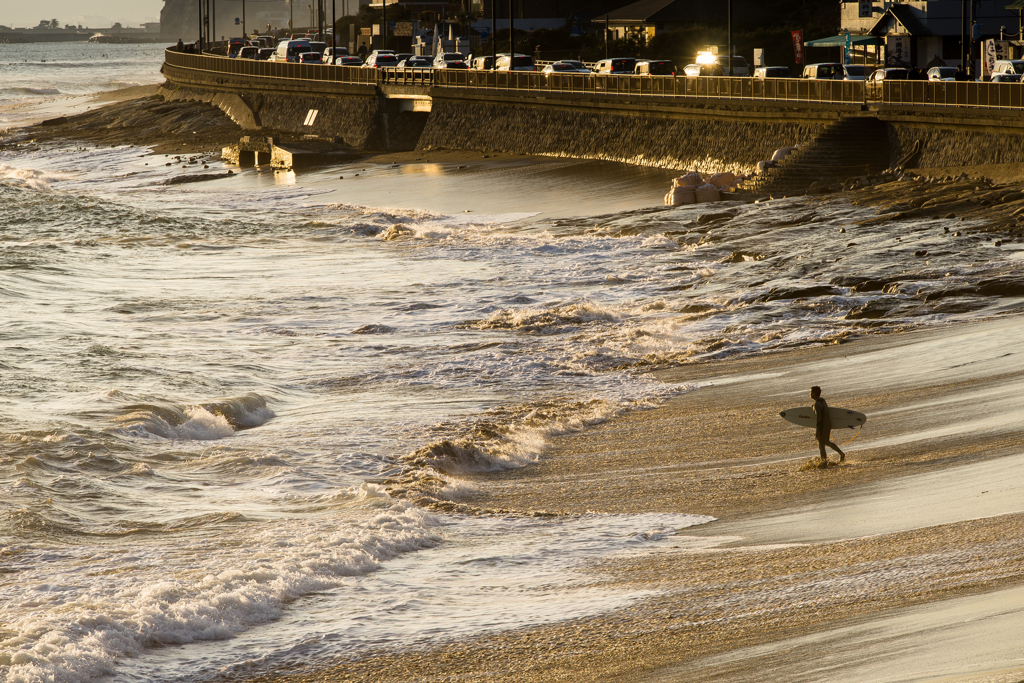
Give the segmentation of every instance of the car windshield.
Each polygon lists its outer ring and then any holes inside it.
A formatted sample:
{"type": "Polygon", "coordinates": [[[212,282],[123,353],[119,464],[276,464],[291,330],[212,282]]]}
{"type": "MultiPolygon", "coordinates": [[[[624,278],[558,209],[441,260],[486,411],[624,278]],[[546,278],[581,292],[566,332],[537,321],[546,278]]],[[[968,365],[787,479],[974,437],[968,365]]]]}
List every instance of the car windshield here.
{"type": "Polygon", "coordinates": [[[858,76],[858,77],[867,75],[868,67],[861,65],[849,65],[845,67],[846,75],[854,76],[858,76]]]}
{"type": "Polygon", "coordinates": [[[1012,61],[1011,65],[1013,69],[1013,73],[1020,74],[1024,74],[1024,61],[1012,61]]]}
{"type": "Polygon", "coordinates": [[[375,60],[375,64],[398,64],[398,59],[394,55],[382,54],[378,54],[375,60]]]}
{"type": "Polygon", "coordinates": [[[674,71],[672,63],[667,61],[649,62],[649,73],[653,75],[671,75],[674,71]]]}
{"type": "Polygon", "coordinates": [[[567,64],[556,63],[551,65],[552,71],[572,71],[577,67],[567,64]]]}
{"type": "Polygon", "coordinates": [[[613,71],[631,71],[636,61],[632,59],[616,59],[611,62],[613,71]]]}
{"type": "Polygon", "coordinates": [[[826,64],[828,65],[821,65],[818,67],[817,78],[835,78],[840,72],[841,67],[838,65],[826,64]]]}

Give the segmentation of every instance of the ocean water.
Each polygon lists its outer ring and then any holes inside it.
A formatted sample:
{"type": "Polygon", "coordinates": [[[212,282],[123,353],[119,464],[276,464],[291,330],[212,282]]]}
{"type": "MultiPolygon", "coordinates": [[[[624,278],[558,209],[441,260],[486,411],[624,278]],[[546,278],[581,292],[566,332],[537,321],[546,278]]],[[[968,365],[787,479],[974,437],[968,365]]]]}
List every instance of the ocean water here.
{"type": "MultiPolygon", "coordinates": [[[[203,182],[165,185],[175,175],[204,173],[201,165],[128,147],[101,149],[69,145],[23,145],[0,151],[0,669],[4,681],[195,681],[298,666],[315,667],[369,650],[406,650],[464,637],[614,610],[646,594],[592,590],[583,571],[589,561],[653,552],[679,543],[678,530],[711,521],[683,510],[673,514],[549,516],[497,514],[462,504],[486,472],[529,466],[554,438],[631,410],[644,410],[699,385],[659,383],[652,370],[994,315],[1020,306],[998,292],[1018,275],[1021,252],[983,237],[952,237],[961,222],[938,220],[858,226],[876,211],[841,201],[795,200],[671,208],[659,206],[672,173],[601,162],[520,158],[495,162],[356,163],[297,174],[253,169],[203,182]]],[[[152,75],[159,69],[159,49],[102,45],[117,56],[110,69],[86,50],[78,84],[84,94],[122,84],[123,70],[152,75]]],[[[65,77],[39,65],[18,68],[19,89],[43,89],[65,77]]],[[[18,111],[24,121],[51,104],[33,99],[18,111]]]]}

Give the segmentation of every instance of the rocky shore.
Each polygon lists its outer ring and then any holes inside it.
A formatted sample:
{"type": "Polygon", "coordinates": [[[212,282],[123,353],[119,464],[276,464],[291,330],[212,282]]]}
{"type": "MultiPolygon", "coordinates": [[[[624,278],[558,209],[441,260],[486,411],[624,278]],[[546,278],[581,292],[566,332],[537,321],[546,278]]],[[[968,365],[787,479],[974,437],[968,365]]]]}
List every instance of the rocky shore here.
{"type": "Polygon", "coordinates": [[[221,147],[232,142],[237,142],[242,130],[216,107],[202,103],[186,102],[168,102],[156,93],[158,87],[134,88],[119,92],[130,99],[117,98],[117,93],[109,94],[97,101],[109,103],[81,114],[48,120],[34,126],[10,131],[6,138],[0,138],[0,147],[10,147],[46,143],[56,141],[76,141],[108,146],[129,145],[152,148],[153,154],[183,154],[190,155],[219,153],[221,147]],[[141,90],[146,96],[138,97],[141,90]]]}

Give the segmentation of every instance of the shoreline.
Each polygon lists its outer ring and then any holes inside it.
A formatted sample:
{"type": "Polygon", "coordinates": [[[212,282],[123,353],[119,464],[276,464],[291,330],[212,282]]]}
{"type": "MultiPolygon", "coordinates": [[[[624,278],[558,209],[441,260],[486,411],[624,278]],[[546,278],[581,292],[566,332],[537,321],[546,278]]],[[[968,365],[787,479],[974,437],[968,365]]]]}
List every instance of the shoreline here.
{"type": "MultiPolygon", "coordinates": [[[[662,371],[662,380],[705,383],[657,408],[632,412],[585,431],[557,438],[538,463],[522,469],[473,478],[472,503],[494,509],[580,513],[680,512],[717,515],[718,521],[681,531],[675,549],[632,559],[597,562],[585,570],[595,590],[654,589],[655,595],[618,610],[593,617],[479,636],[471,642],[445,642],[418,652],[380,653],[309,672],[273,673],[244,679],[252,681],[432,681],[454,676],[469,681],[581,681],[758,680],[768,664],[799,680],[829,680],[810,676],[821,653],[814,649],[780,655],[789,639],[825,637],[838,629],[870,629],[901,620],[909,611],[976,610],[990,593],[1024,585],[1024,513],[1014,494],[975,514],[972,499],[958,499],[955,487],[990,483],[993,466],[1024,454],[1024,413],[1017,414],[1013,399],[1024,387],[1024,360],[992,352],[1024,331],[1024,315],[1011,315],[970,323],[662,371]],[[801,403],[811,383],[821,384],[831,404],[861,410],[870,416],[862,434],[850,445],[845,466],[800,471],[800,465],[817,452],[810,432],[781,421],[777,410],[801,403]],[[842,513],[887,492],[899,503],[926,498],[933,477],[944,473],[955,483],[949,498],[917,508],[936,512],[916,519],[880,519],[868,534],[845,537],[842,513]],[[973,401],[951,425],[937,431],[924,417],[942,406],[960,406],[965,395],[973,401]],[[984,414],[994,409],[997,425],[985,423],[984,414]],[[832,527],[828,510],[839,510],[832,527]]],[[[982,636],[999,640],[999,631],[988,631],[991,620],[975,619],[982,636]]],[[[944,647],[967,661],[972,655],[953,644],[944,647]]],[[[856,650],[842,666],[855,667],[856,650]]],[[[915,634],[896,632],[893,641],[915,634]]]]}

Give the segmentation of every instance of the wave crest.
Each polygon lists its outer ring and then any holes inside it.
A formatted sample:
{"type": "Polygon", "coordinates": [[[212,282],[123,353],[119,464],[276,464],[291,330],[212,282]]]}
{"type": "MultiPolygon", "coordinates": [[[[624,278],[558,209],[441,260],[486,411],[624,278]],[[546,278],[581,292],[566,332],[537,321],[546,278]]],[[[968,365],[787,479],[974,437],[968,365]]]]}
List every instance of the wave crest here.
{"type": "Polygon", "coordinates": [[[261,426],[275,416],[274,412],[268,407],[264,398],[255,394],[214,402],[183,407],[144,404],[128,407],[126,413],[117,419],[119,433],[138,438],[159,438],[171,440],[219,440],[230,436],[240,430],[261,426]]]}

